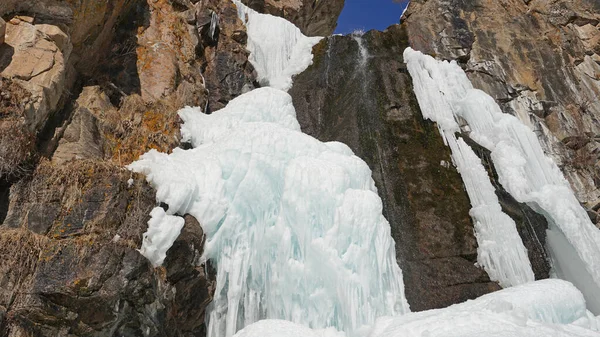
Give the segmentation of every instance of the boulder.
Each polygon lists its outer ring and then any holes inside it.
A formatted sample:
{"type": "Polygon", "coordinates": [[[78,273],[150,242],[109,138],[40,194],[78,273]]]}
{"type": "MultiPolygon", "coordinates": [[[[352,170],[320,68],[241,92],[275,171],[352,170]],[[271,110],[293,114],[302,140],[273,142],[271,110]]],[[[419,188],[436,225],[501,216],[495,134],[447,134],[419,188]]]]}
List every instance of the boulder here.
{"type": "Polygon", "coordinates": [[[2,77],[11,78],[31,93],[30,102],[25,109],[27,125],[32,132],[39,130],[43,127],[50,113],[56,109],[66,87],[67,71],[67,64],[72,48],[68,35],[56,26],[46,25],[34,25],[32,19],[27,17],[15,17],[7,23],[7,37],[5,42],[11,48],[11,52],[3,52],[0,56],[0,62],[3,66],[0,73],[2,77]]]}

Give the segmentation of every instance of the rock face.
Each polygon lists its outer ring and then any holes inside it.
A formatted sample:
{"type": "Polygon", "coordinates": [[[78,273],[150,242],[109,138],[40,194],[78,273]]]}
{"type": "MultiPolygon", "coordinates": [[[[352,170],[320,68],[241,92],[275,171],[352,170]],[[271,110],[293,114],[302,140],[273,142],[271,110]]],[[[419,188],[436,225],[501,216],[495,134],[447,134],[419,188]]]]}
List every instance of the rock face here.
{"type": "Polygon", "coordinates": [[[340,14],[344,6],[344,0],[330,0],[326,1],[320,0],[242,0],[243,3],[260,12],[266,13],[282,17],[293,23],[300,28],[303,33],[308,36],[328,36],[334,33],[338,21],[331,18],[337,18],[340,14]]]}
{"type": "MultiPolygon", "coordinates": [[[[166,153],[180,145],[178,109],[187,105],[204,107],[207,112],[221,108],[231,99],[257,86],[255,71],[248,60],[247,35],[233,2],[217,0],[118,0],[110,1],[2,0],[0,4],[0,15],[9,22],[0,22],[0,207],[0,336],[205,336],[204,311],[211,300],[215,285],[210,266],[200,259],[205,241],[201,223],[186,214],[184,230],[169,251],[162,267],[154,269],[138,251],[151,209],[156,206],[155,191],[144,182],[144,177],[130,174],[124,167],[152,148],[166,153]]],[[[268,3],[269,12],[296,20],[308,32],[326,34],[333,29],[344,1],[268,3]]]]}
{"type": "Polygon", "coordinates": [[[0,237],[0,253],[0,336],[201,336],[205,333],[204,312],[212,297],[214,285],[209,266],[200,260],[204,242],[202,227],[193,217],[187,216],[184,230],[169,252],[163,267],[155,269],[137,252],[152,208],[156,206],[154,189],[122,167],[152,148],[167,152],[179,145],[179,120],[176,111],[187,104],[219,109],[231,99],[255,87],[255,73],[247,58],[245,29],[232,2],[215,0],[171,2],[167,0],[67,1],[9,1],[0,2],[0,14],[9,19],[6,25],[6,43],[0,45],[0,237]],[[9,16],[17,11],[22,16],[9,16]]]}
{"type": "Polygon", "coordinates": [[[31,95],[25,111],[25,120],[31,132],[40,130],[46,122],[51,111],[55,110],[63,93],[63,88],[68,87],[67,80],[68,62],[72,48],[70,40],[66,33],[56,26],[44,24],[33,24],[33,18],[27,17],[15,17],[8,22],[6,44],[0,57],[0,66],[2,77],[11,78],[22,85],[31,95]]]}
{"type": "Polygon", "coordinates": [[[598,136],[600,129],[600,102],[598,98],[600,91],[600,2],[591,0],[573,1],[560,0],[556,1],[543,0],[531,1],[510,0],[504,1],[416,0],[411,2],[404,19],[408,29],[410,44],[416,49],[444,59],[457,59],[466,70],[474,86],[484,90],[498,101],[505,112],[515,115],[538,133],[546,152],[554,157],[574,189],[579,200],[588,210],[593,221],[598,222],[597,213],[600,201],[599,143],[598,136]]]}

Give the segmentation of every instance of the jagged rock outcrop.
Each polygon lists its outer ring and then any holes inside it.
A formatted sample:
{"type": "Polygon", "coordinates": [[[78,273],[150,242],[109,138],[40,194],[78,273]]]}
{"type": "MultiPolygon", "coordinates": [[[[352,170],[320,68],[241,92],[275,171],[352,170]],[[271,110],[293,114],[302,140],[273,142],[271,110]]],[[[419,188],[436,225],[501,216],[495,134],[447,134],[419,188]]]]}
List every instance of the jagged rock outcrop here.
{"type": "Polygon", "coordinates": [[[437,0],[431,1],[413,0],[403,18],[408,30],[411,47],[444,59],[457,59],[464,67],[474,85],[492,95],[500,104],[504,112],[515,115],[538,133],[546,152],[552,156],[559,165],[575,191],[579,200],[588,210],[593,221],[598,222],[597,210],[600,206],[599,133],[600,102],[598,98],[600,91],[600,2],[592,0],[571,1],[563,0],[555,1],[543,0],[523,1],[519,0],[487,1],[437,0]]]}
{"type": "Polygon", "coordinates": [[[12,79],[23,87],[31,94],[25,108],[25,120],[31,132],[39,131],[46,122],[50,113],[57,108],[64,89],[70,87],[67,83],[68,62],[72,48],[70,40],[66,33],[56,26],[44,24],[34,24],[34,19],[30,17],[18,16],[13,18],[8,22],[7,29],[6,46],[0,56],[0,69],[3,77],[12,79]]]}
{"type": "Polygon", "coordinates": [[[282,17],[293,23],[300,28],[303,33],[308,36],[328,36],[334,33],[337,23],[337,18],[340,14],[344,6],[344,0],[245,0],[241,1],[259,12],[275,15],[282,17]]]}

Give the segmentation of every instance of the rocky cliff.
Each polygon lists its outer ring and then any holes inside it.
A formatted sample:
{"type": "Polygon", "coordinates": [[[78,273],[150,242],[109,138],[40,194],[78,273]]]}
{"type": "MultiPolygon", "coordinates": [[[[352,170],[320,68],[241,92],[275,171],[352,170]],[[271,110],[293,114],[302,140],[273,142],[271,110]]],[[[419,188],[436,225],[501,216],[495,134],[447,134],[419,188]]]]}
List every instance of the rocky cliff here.
{"type": "MultiPolygon", "coordinates": [[[[154,269],[138,252],[150,209],[156,206],[155,193],[143,178],[122,168],[151,148],[167,152],[180,145],[178,109],[186,105],[203,106],[207,112],[218,110],[235,96],[259,86],[246,49],[247,34],[232,2],[217,0],[113,0],[107,1],[3,0],[0,7],[0,253],[0,336],[203,336],[205,311],[215,285],[210,266],[200,262],[204,238],[200,223],[188,215],[183,233],[169,251],[163,267],[154,269]]],[[[515,114],[538,132],[548,152],[554,155],[593,219],[598,220],[600,174],[597,163],[600,63],[599,5],[597,1],[501,0],[413,0],[402,23],[382,32],[371,31],[363,36],[333,36],[314,47],[314,64],[296,79],[291,92],[303,130],[321,140],[342,140],[370,165],[397,243],[397,256],[404,271],[408,299],[413,310],[441,307],[499,289],[483,270],[475,266],[477,250],[467,195],[435,125],[422,119],[401,54],[408,45],[441,58],[459,60],[475,85],[496,97],[507,113],[515,114]]],[[[247,4],[260,11],[286,17],[309,35],[331,35],[344,1],[245,0],[247,4]]],[[[494,179],[503,209],[516,221],[538,278],[548,277],[548,265],[544,249],[546,223],[542,217],[510,197],[494,179]]],[[[476,149],[493,179],[495,170],[485,149],[476,149]]]]}
{"type": "Polygon", "coordinates": [[[413,0],[404,16],[411,46],[442,59],[457,59],[465,69],[474,85],[492,95],[501,105],[504,111],[517,116],[538,133],[547,153],[552,155],[573,187],[579,200],[587,209],[593,221],[597,224],[600,198],[600,174],[598,162],[600,150],[598,140],[600,109],[599,95],[600,91],[600,2],[592,0],[568,1],[533,0],[529,1],[514,0],[488,1],[437,0],[433,1],[413,0]]]}
{"type": "MultiPolygon", "coordinates": [[[[152,208],[156,206],[155,193],[141,176],[133,175],[123,167],[151,148],[167,152],[180,145],[178,109],[186,105],[201,106],[208,111],[222,108],[230,99],[256,87],[255,72],[248,60],[245,29],[232,2],[213,0],[167,0],[55,1],[51,0],[9,1],[0,3],[0,130],[0,275],[0,336],[198,336],[204,333],[204,311],[211,299],[214,283],[209,266],[200,262],[204,239],[200,223],[188,215],[184,231],[170,251],[163,267],[155,269],[137,252],[152,208]]],[[[288,4],[276,14],[292,16],[313,34],[332,31],[344,1],[335,1],[315,6],[309,1],[288,4]]]]}

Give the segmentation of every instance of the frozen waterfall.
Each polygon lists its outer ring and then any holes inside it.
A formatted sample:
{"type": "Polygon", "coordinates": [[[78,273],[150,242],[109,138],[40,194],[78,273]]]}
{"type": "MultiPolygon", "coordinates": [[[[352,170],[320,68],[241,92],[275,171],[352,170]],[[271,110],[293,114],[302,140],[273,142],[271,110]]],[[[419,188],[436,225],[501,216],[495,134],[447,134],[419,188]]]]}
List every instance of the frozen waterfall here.
{"type": "Polygon", "coordinates": [[[333,327],[353,336],[362,328],[373,324],[378,316],[403,314],[409,311],[404,295],[402,272],[396,261],[395,245],[390,233],[390,225],[382,214],[382,205],[367,165],[345,145],[337,142],[323,143],[300,132],[290,95],[280,89],[289,89],[293,75],[305,69],[312,61],[312,47],[321,38],[307,38],[293,25],[282,19],[257,13],[236,2],[241,15],[248,25],[250,57],[263,83],[272,86],[254,90],[232,100],[225,108],[210,115],[203,114],[200,108],[185,108],[178,112],[183,121],[182,136],[194,146],[189,150],[175,149],[170,155],[151,150],[128,168],[144,174],[157,192],[157,200],[168,204],[168,210],[155,209],[141,252],[158,265],[181,229],[180,215],[190,214],[199,220],[207,236],[204,257],[212,261],[217,270],[217,286],[208,315],[208,336],[231,336],[243,327],[265,318],[285,319],[313,328],[333,327]]]}
{"type": "MultiPolygon", "coordinates": [[[[503,113],[492,97],[474,88],[464,72],[455,62],[440,61],[408,48],[403,55],[413,80],[415,91],[424,116],[438,123],[441,132],[452,148],[453,158],[469,190],[467,181],[474,179],[485,180],[464,169],[455,145],[457,141],[454,133],[461,131],[460,120],[467,123],[462,129],[469,132],[469,136],[478,143],[489,150],[501,184],[517,201],[526,203],[545,216],[549,224],[548,247],[553,257],[554,269],[558,277],[571,281],[582,291],[588,303],[588,307],[598,315],[600,311],[600,232],[591,222],[585,211],[580,205],[556,164],[545,155],[535,134],[516,117],[503,113]]],[[[490,194],[488,183],[477,183],[474,191],[468,192],[473,205],[472,216],[477,223],[489,223],[485,227],[504,228],[506,237],[495,237],[502,244],[510,247],[516,257],[522,250],[522,242],[515,237],[513,225],[501,212],[485,212],[486,219],[480,219],[481,214],[476,210],[478,197],[473,193],[490,194]]],[[[504,248],[496,246],[489,249],[483,248],[490,261],[479,261],[493,277],[499,265],[506,275],[519,273],[522,280],[528,278],[530,266],[522,259],[517,267],[503,260],[504,248]]],[[[477,157],[472,157],[467,166],[474,167],[480,165],[477,157]]],[[[477,232],[478,241],[483,236],[482,232],[477,232]]]]}
{"type": "MultiPolygon", "coordinates": [[[[192,150],[175,149],[170,155],[152,150],[128,167],[143,174],[157,192],[156,199],[169,207],[153,209],[140,252],[158,267],[185,224],[181,216],[190,214],[200,221],[207,237],[203,258],[211,261],[217,272],[214,299],[207,313],[208,336],[269,337],[334,337],[481,336],[598,336],[598,318],[586,310],[586,300],[598,282],[598,233],[589,229],[569,196],[570,190],[551,161],[543,156],[536,140],[514,120],[501,114],[490,98],[473,88],[456,64],[440,62],[408,49],[405,56],[424,115],[438,123],[469,194],[479,247],[478,261],[493,279],[510,288],[447,308],[411,314],[405,297],[402,272],[396,261],[395,244],[368,166],[341,142],[323,143],[301,132],[290,95],[285,92],[292,86],[293,77],[312,63],[312,48],[320,39],[303,36],[298,28],[281,18],[259,14],[235,0],[240,17],[247,26],[250,57],[263,87],[239,96],[214,114],[206,115],[199,106],[180,109],[182,139],[192,144],[192,150]],[[502,183],[518,200],[530,203],[549,218],[553,231],[548,240],[556,252],[557,273],[569,275],[584,269],[589,278],[577,287],[587,292],[585,296],[570,283],[558,279],[533,282],[533,273],[513,220],[503,213],[485,169],[471,148],[453,134],[459,130],[458,116],[469,123],[472,138],[490,150],[502,183]],[[579,237],[575,233],[579,227],[584,229],[579,237]]],[[[358,39],[361,59],[368,63],[368,52],[358,39]]]]}

